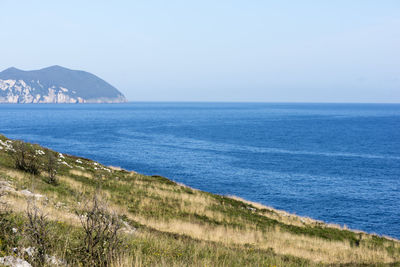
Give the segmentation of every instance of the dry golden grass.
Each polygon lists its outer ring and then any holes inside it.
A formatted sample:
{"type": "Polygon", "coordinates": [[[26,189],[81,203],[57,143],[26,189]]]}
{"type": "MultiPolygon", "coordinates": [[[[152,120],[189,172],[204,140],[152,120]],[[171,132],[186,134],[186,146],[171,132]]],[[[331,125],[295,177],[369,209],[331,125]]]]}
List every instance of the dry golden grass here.
{"type": "Polygon", "coordinates": [[[58,176],[59,181],[66,184],[73,189],[78,192],[83,192],[92,191],[94,190],[87,186],[86,186],[81,182],[74,179],[68,176],[58,176]]]}
{"type": "Polygon", "coordinates": [[[171,190],[167,187],[162,188],[158,187],[153,188],[149,187],[145,190],[153,195],[162,197],[166,202],[171,201],[178,201],[181,203],[181,207],[182,211],[201,213],[203,213],[209,206],[213,204],[217,204],[217,202],[212,198],[202,194],[187,194],[180,192],[178,192],[171,190]]]}
{"type": "MultiPolygon", "coordinates": [[[[239,197],[230,195],[229,197],[236,200],[246,203],[260,210],[267,210],[267,212],[257,211],[257,213],[266,216],[266,217],[278,220],[290,225],[301,226],[309,225],[310,226],[323,224],[326,228],[327,227],[338,229],[347,229],[345,226],[343,227],[337,224],[325,223],[324,222],[307,217],[292,214],[285,211],[276,209],[256,202],[249,201],[239,197]]],[[[363,231],[355,231],[361,233],[363,231]]]]}
{"type": "Polygon", "coordinates": [[[0,172],[4,175],[2,176],[7,176],[13,179],[14,180],[21,182],[22,181],[26,181],[31,179],[31,175],[24,172],[23,172],[16,170],[8,168],[0,167],[0,172]]]}
{"type": "Polygon", "coordinates": [[[74,169],[71,169],[69,172],[73,175],[85,177],[91,179],[93,179],[93,175],[90,173],[74,169]]]}
{"type": "Polygon", "coordinates": [[[171,220],[167,222],[156,220],[151,220],[138,216],[131,217],[141,223],[163,232],[177,233],[186,235],[197,239],[218,242],[228,245],[236,244],[237,245],[244,245],[249,244],[264,249],[273,248],[276,253],[281,254],[286,254],[308,259],[315,262],[334,263],[341,263],[362,262],[366,263],[373,262],[378,262],[391,263],[400,259],[392,257],[386,250],[371,249],[364,247],[353,247],[347,242],[332,241],[300,235],[296,235],[274,229],[268,232],[264,232],[252,230],[242,230],[219,226],[207,226],[179,220],[171,220]]]}
{"type": "MultiPolygon", "coordinates": [[[[41,199],[36,200],[36,205],[41,209],[48,219],[55,221],[62,221],[68,224],[77,226],[79,223],[79,219],[72,211],[65,209],[61,208],[57,208],[52,205],[48,205],[47,202],[41,199]]],[[[15,194],[8,194],[4,199],[8,204],[13,211],[17,213],[23,214],[27,211],[28,203],[28,198],[15,194]]]]}

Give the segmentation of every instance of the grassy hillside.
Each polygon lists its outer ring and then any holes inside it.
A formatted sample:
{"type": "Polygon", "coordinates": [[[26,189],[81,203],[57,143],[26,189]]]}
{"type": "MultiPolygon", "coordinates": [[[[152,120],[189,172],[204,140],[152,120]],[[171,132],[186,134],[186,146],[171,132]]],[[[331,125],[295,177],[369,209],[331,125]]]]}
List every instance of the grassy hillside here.
{"type": "MultiPolygon", "coordinates": [[[[105,166],[93,161],[48,150],[37,145],[28,145],[39,167],[40,174],[33,174],[16,168],[15,142],[0,135],[0,192],[5,192],[1,198],[11,212],[2,213],[2,230],[0,236],[0,256],[20,254],[25,248],[34,246],[32,239],[27,237],[26,231],[29,230],[27,216],[28,203],[34,203],[44,213],[48,231],[48,254],[57,258],[60,263],[74,266],[84,261],[79,249],[85,234],[82,227],[81,218],[77,214],[89,206],[90,201],[96,194],[105,204],[110,213],[114,212],[123,226],[119,233],[121,237],[117,256],[113,257],[113,266],[316,266],[364,265],[393,266],[400,265],[400,242],[396,240],[344,229],[307,218],[300,217],[233,197],[216,195],[190,188],[159,176],[148,176],[112,167],[105,166]],[[49,183],[49,174],[46,170],[49,152],[57,159],[57,183],[49,183]],[[6,229],[13,229],[11,233],[6,229]]],[[[33,262],[28,256],[24,256],[29,261],[33,262]]]]}

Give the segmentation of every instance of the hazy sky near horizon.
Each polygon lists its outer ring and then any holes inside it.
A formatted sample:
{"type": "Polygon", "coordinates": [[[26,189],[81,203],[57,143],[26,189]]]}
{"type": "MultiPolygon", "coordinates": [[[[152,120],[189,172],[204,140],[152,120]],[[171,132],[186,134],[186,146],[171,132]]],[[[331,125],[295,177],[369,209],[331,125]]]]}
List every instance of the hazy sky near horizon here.
{"type": "Polygon", "coordinates": [[[241,1],[230,0],[174,1],[151,0],[143,1],[108,1],[0,0],[1,49],[0,70],[13,66],[24,70],[37,69],[53,65],[60,65],[68,68],[86,70],[99,76],[118,88],[132,101],[238,101],[293,102],[400,102],[400,0],[374,1],[370,0],[306,1],[263,1],[259,0],[241,1]]]}

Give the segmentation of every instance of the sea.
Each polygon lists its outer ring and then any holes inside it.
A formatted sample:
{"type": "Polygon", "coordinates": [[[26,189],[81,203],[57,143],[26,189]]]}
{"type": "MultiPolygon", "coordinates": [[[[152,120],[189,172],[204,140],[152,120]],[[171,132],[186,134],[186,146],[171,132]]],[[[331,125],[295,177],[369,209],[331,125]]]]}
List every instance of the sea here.
{"type": "Polygon", "coordinates": [[[400,104],[337,104],[283,103],[197,103],[134,102],[123,104],[23,104],[19,105],[7,104],[0,105],[0,133],[10,138],[36,143],[61,152],[92,159],[107,165],[116,166],[150,175],[161,175],[192,187],[217,194],[237,196],[296,214],[372,233],[400,238],[400,104]]]}

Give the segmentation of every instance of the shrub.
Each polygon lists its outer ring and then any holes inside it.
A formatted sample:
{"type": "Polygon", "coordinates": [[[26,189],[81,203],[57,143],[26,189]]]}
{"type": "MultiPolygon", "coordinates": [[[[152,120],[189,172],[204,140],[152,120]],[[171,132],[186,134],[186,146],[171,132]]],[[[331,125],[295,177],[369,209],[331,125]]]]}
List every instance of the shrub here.
{"type": "Polygon", "coordinates": [[[16,168],[29,173],[36,175],[40,174],[39,167],[39,160],[32,146],[22,141],[14,141],[13,145],[13,149],[16,151],[12,154],[14,161],[14,163],[16,168]]]}
{"type": "Polygon", "coordinates": [[[113,214],[108,211],[106,203],[102,201],[95,195],[91,201],[92,202],[86,204],[84,210],[76,212],[80,219],[84,232],[83,242],[81,251],[82,253],[82,262],[89,266],[110,266],[113,261],[117,258],[120,248],[122,244],[122,240],[119,234],[122,225],[117,215],[113,214]]]}
{"type": "Polygon", "coordinates": [[[57,175],[58,165],[57,159],[53,153],[49,150],[48,151],[47,149],[46,154],[45,171],[47,172],[49,177],[48,179],[48,183],[56,185],[58,182],[56,175],[57,175]]]}
{"type": "Polygon", "coordinates": [[[25,231],[29,240],[31,241],[32,245],[35,249],[33,255],[33,262],[35,266],[43,266],[46,262],[46,255],[48,254],[51,247],[49,223],[47,219],[45,214],[38,208],[34,200],[28,202],[28,207],[26,213],[28,219],[25,231]]]}

